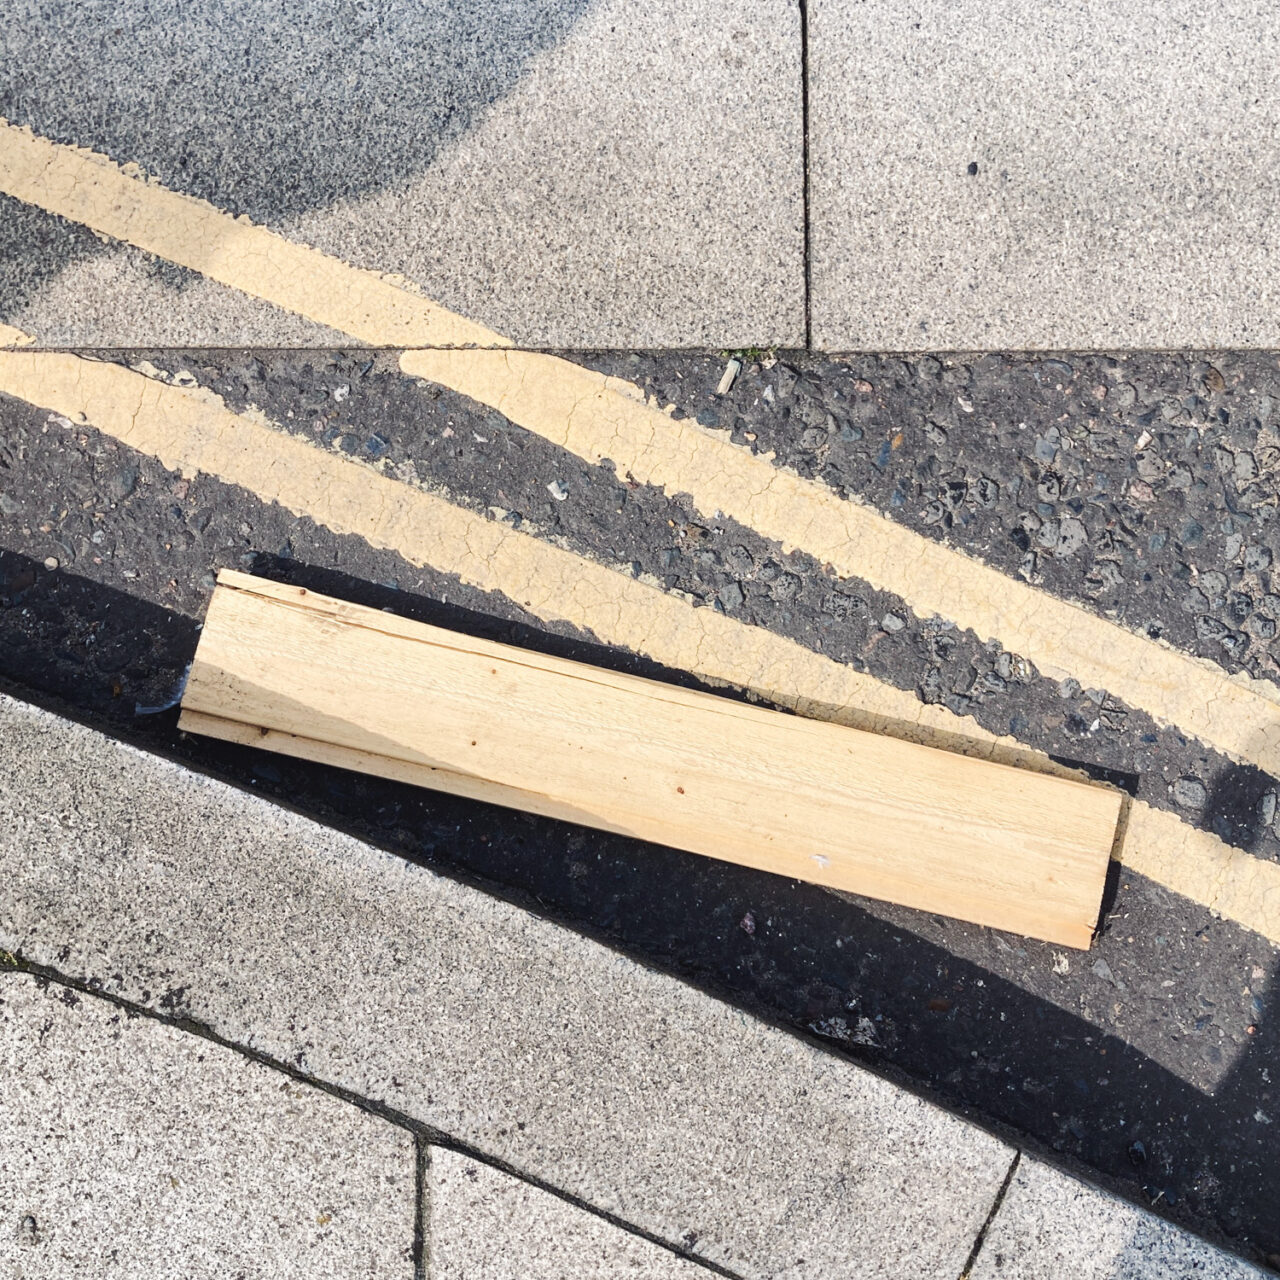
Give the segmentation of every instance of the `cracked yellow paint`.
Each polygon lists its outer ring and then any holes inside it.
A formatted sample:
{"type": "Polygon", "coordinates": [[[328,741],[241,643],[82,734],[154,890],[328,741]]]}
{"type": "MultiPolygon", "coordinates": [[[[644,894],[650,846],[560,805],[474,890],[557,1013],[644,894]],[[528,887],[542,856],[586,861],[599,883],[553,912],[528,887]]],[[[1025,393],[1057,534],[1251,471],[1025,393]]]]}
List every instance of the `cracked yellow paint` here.
{"type": "MultiPolygon", "coordinates": [[[[687,420],[676,422],[632,385],[543,353],[497,350],[411,350],[400,358],[403,371],[456,389],[593,464],[612,459],[620,472],[673,493],[687,493],[704,516],[721,512],[790,549],[802,550],[837,572],[899,595],[920,616],[941,615],[1029,659],[1047,676],[1072,675],[1230,755],[1280,777],[1280,689],[1270,682],[1235,675],[1053,597],[898,524],[687,420]]],[[[405,281],[362,270],[158,184],[96,152],[54,143],[0,119],[0,191],[124,241],[364,342],[405,347],[508,346],[506,339],[419,296],[405,281]]]]}
{"type": "MultiPolygon", "coordinates": [[[[65,353],[0,350],[0,391],[93,427],[189,476],[203,471],[342,534],[353,534],[419,565],[446,572],[483,591],[501,593],[543,621],[565,621],[611,645],[630,649],[672,669],[687,671],[714,685],[740,688],[803,714],[996,760],[1071,776],[1072,772],[1019,743],[779,636],[691,603],[634,578],[472,512],[289,434],[260,415],[235,413],[208,390],[173,386],[130,369],[65,353]]],[[[1280,944],[1280,866],[1253,856],[1142,802],[1131,802],[1120,856],[1125,866],[1280,944]]]]}
{"type": "MultiPolygon", "coordinates": [[[[373,345],[507,345],[501,336],[422,297],[404,280],[357,268],[305,245],[297,244],[242,217],[236,218],[203,201],[168,189],[143,177],[134,166],[122,167],[100,153],[51,142],[0,118],[0,191],[203,274],[212,279],[373,345]]],[[[16,345],[1,332],[0,345],[16,345]]]]}
{"type": "Polygon", "coordinates": [[[684,492],[707,518],[722,513],[791,549],[806,552],[841,576],[852,576],[900,596],[920,616],[940,615],[1032,661],[1043,674],[1059,679],[1071,675],[1232,756],[1280,777],[1280,689],[1268,681],[1229,675],[1213,664],[1137,634],[1039,590],[903,526],[817,482],[806,480],[691,420],[676,421],[629,384],[552,356],[525,351],[419,351],[405,352],[399,361],[404,372],[445,385],[497,410],[516,423],[594,464],[612,460],[620,474],[675,494],[684,492]]]}

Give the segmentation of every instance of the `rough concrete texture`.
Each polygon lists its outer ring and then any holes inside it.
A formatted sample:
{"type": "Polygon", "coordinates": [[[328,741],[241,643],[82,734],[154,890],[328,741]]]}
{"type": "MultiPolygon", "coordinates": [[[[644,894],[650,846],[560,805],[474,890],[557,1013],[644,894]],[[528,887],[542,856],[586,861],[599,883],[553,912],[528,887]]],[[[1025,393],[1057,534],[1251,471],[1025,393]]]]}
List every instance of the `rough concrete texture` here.
{"type": "Polygon", "coordinates": [[[173,341],[232,347],[255,341],[280,342],[292,347],[324,347],[351,341],[347,337],[181,267],[161,261],[131,245],[105,242],[93,233],[0,194],[0,311],[15,327],[49,345],[65,345],[78,338],[126,343],[148,333],[173,335],[173,341]]]}
{"type": "MultiPolygon", "coordinates": [[[[473,589],[442,570],[454,553],[445,543],[430,568],[315,523],[203,472],[192,480],[88,427],[63,427],[45,412],[10,400],[0,408],[0,685],[57,701],[97,727],[277,800],[448,874],[480,879],[671,974],[731,997],[872,1066],[883,1065],[1094,1170],[1186,1225],[1248,1242],[1280,1263],[1275,1063],[1280,1052],[1280,954],[1269,940],[1150,880],[1124,874],[1088,956],[870,900],[845,902],[816,887],[612,835],[179,733],[176,712],[135,716],[176,696],[219,567],[239,568],[461,631],[657,678],[684,679],[556,619],[530,617],[516,597],[473,589]]],[[[1280,677],[1280,522],[1280,369],[1270,353],[812,359],[746,361],[729,395],[717,396],[723,356],[673,353],[592,355],[591,366],[634,382],[648,396],[1003,572],[1234,672],[1280,677]]],[[[918,617],[900,594],[835,574],[732,520],[710,519],[683,496],[632,484],[608,462],[592,467],[464,397],[402,377],[396,352],[150,352],[116,357],[151,361],[346,457],[361,458],[483,514],[500,502],[510,522],[594,561],[620,566],[744,622],[742,645],[765,629],[953,712],[958,719],[1087,766],[1260,861],[1280,859],[1277,781],[1161,724],[1087,681],[1051,679],[1015,654],[935,617],[918,617]]],[[[729,638],[693,661],[732,656],[729,638]]]]}
{"type": "Polygon", "coordinates": [[[1280,54],[1280,34],[1267,7],[1240,0],[1205,7],[1192,0],[1132,4],[1124,0],[1028,5],[1012,0],[931,5],[915,0],[812,0],[809,29],[813,324],[815,345],[823,348],[892,351],[1055,348],[1276,346],[1280,337],[1273,285],[1280,247],[1274,228],[1280,201],[1280,98],[1262,91],[1280,54]]]}
{"type": "Polygon", "coordinates": [[[412,1277],[417,1184],[415,1139],[391,1124],[201,1038],[23,973],[0,973],[0,1273],[23,1280],[108,1276],[375,1277],[412,1277]]]}
{"type": "Polygon", "coordinates": [[[970,1274],[971,1280],[1056,1280],[1067,1275],[1076,1280],[1184,1280],[1192,1275],[1207,1280],[1263,1280],[1265,1272],[1130,1204],[1067,1175],[1037,1159],[1024,1157],[993,1220],[970,1274]]]}
{"type": "MultiPolygon", "coordinates": [[[[401,4],[323,14],[307,0],[254,0],[229,15],[216,0],[120,5],[103,0],[74,5],[18,0],[0,56],[0,115],[46,136],[102,151],[121,163],[134,162],[164,182],[365,267],[403,274],[434,299],[524,344],[626,346],[799,344],[804,334],[802,62],[796,0],[761,0],[746,9],[730,0],[568,0],[401,4]]],[[[50,343],[81,345],[260,342],[270,313],[248,304],[238,333],[235,308],[222,299],[209,319],[184,273],[152,266],[58,221],[0,208],[0,317],[50,343]],[[75,266],[87,255],[106,260],[93,271],[75,266]]],[[[298,342],[298,321],[280,316],[275,342],[298,342]]]]}
{"type": "Polygon", "coordinates": [[[310,1074],[390,1106],[656,1237],[750,1276],[855,1277],[958,1274],[1012,1158],[1006,1145],[880,1078],[568,931],[246,794],[9,699],[0,702],[0,871],[8,885],[0,910],[0,945],[137,1002],[170,1009],[310,1074]]]}
{"type": "Polygon", "coordinates": [[[563,1280],[566,1276],[578,1280],[697,1280],[710,1274],[701,1267],[566,1200],[450,1149],[435,1147],[430,1150],[426,1187],[428,1209],[425,1241],[431,1280],[563,1280]]]}

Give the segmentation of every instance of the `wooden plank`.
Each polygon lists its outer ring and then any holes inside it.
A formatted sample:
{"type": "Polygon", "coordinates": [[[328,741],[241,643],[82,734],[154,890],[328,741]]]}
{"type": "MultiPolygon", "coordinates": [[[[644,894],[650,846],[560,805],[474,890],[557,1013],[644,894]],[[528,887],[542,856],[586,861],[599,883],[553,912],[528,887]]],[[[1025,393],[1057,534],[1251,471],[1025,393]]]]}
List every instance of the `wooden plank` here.
{"type": "Polygon", "coordinates": [[[481,640],[239,573],[220,573],[185,692],[180,728],[586,824],[828,886],[1075,946],[1089,946],[1123,798],[1110,788],[1046,776],[481,640]]]}

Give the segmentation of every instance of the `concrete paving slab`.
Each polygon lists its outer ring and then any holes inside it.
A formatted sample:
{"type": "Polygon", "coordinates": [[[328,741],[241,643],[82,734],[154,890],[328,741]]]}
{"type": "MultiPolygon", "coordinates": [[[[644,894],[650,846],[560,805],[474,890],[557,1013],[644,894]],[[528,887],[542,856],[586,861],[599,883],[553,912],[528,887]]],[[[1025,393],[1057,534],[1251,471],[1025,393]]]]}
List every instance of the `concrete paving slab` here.
{"type": "Polygon", "coordinates": [[[714,1273],[553,1194],[448,1148],[432,1147],[427,1177],[426,1249],[431,1280],[467,1280],[482,1275],[487,1280],[618,1280],[623,1276],[643,1280],[698,1280],[714,1273]]]}
{"type": "MultiPolygon", "coordinates": [[[[803,341],[803,147],[800,22],[796,0],[761,0],[745,9],[731,0],[475,0],[391,5],[336,13],[309,0],[254,0],[229,11],[215,0],[67,4],[20,0],[9,8],[0,64],[0,115],[55,140],[99,150],[158,179],[361,266],[404,275],[435,300],[523,344],[564,346],[795,345],[803,341]]],[[[118,245],[105,245],[66,223],[0,206],[0,237],[17,251],[0,257],[0,317],[46,342],[70,345],[296,343],[299,321],[218,297],[214,315],[203,315],[205,290],[118,245]]]]}
{"type": "Polygon", "coordinates": [[[1076,1280],[1183,1280],[1191,1275],[1208,1280],[1262,1280],[1267,1273],[1134,1205],[1084,1183],[1034,1158],[1024,1156],[985,1238],[970,1275],[971,1280],[1054,1280],[1067,1275],[1076,1280]]]}
{"type": "Polygon", "coordinates": [[[828,349],[893,350],[1272,347],[1280,342],[1274,283],[1280,260],[1280,98],[1265,89],[1280,53],[1280,34],[1269,7],[1240,0],[1205,7],[1190,0],[1135,4],[1122,0],[1026,5],[1013,0],[932,5],[916,0],[812,0],[809,29],[813,327],[815,345],[828,349]]]}
{"type": "Polygon", "coordinates": [[[411,1133],[204,1039],[29,975],[0,972],[0,1273],[26,1280],[107,1276],[377,1277],[413,1277],[417,1147],[411,1133]]]}
{"type": "Polygon", "coordinates": [[[149,1006],[169,1008],[325,1081],[377,1100],[657,1238],[750,1276],[863,1277],[958,1274],[1013,1158],[1004,1143],[862,1069],[528,913],[245,794],[8,698],[0,702],[0,867],[8,888],[0,906],[0,945],[149,1006]]]}
{"type": "Polygon", "coordinates": [[[0,194],[0,314],[10,312],[49,345],[102,342],[124,345],[142,344],[147,335],[166,336],[174,345],[232,347],[252,343],[302,348],[353,345],[347,337],[191,271],[157,259],[134,246],[105,242],[91,231],[0,194]]]}

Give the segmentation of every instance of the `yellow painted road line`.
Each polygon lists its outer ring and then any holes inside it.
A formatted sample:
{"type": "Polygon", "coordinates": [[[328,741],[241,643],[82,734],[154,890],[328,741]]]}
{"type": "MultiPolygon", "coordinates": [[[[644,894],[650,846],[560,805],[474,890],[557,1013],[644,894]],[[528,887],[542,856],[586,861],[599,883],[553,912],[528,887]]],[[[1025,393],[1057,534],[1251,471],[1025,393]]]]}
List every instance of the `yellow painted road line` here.
{"type": "Polygon", "coordinates": [[[918,616],[940,615],[1032,661],[1043,674],[1059,679],[1069,674],[1238,759],[1280,777],[1280,690],[1272,682],[1229,675],[1216,665],[1152,640],[1026,584],[789,471],[689,419],[675,421],[627,383],[543,354],[512,351],[422,351],[405,352],[400,361],[403,371],[451,387],[594,465],[611,459],[620,474],[675,494],[686,493],[704,516],[725,515],[790,549],[804,551],[842,576],[858,577],[876,588],[899,595],[918,616]]]}
{"type": "Polygon", "coordinates": [[[7,348],[13,348],[30,346],[34,344],[34,339],[22,331],[0,322],[0,349],[7,348]]]}
{"type": "Polygon", "coordinates": [[[0,118],[0,189],[6,194],[130,244],[370,344],[390,346],[472,344],[504,347],[506,339],[418,295],[406,281],[357,268],[312,248],[294,243],[244,218],[235,218],[202,200],[171,191],[95,152],[51,142],[0,118]]]}
{"type": "MultiPolygon", "coordinates": [[[[782,637],[688,602],[632,577],[492,521],[285,432],[259,415],[233,413],[210,391],[177,388],[117,365],[87,360],[69,353],[0,352],[0,391],[93,427],[189,476],[202,471],[329,528],[395,552],[411,563],[453,575],[481,591],[499,592],[544,621],[560,621],[714,684],[736,687],[805,714],[1026,766],[1068,773],[1028,748],[782,637]]],[[[1280,866],[1231,847],[1164,811],[1136,801],[1130,807],[1122,858],[1124,865],[1280,944],[1280,866]]]]}
{"type": "Polygon", "coordinates": [[[1028,753],[1012,740],[967,733],[952,714],[780,637],[707,609],[695,609],[677,596],[484,517],[291,435],[257,414],[236,414],[211,392],[175,387],[121,366],[62,352],[0,351],[0,390],[77,422],[83,422],[191,477],[202,471],[343,534],[354,534],[415,564],[448,573],[481,590],[499,592],[544,621],[565,621],[616,645],[719,684],[740,687],[802,713],[920,740],[951,732],[947,745],[986,757],[1017,760],[1028,753]]]}
{"type": "MultiPolygon", "coordinates": [[[[773,464],[688,420],[675,422],[631,385],[546,354],[510,351],[413,350],[400,360],[405,372],[452,387],[593,464],[609,458],[625,474],[673,493],[686,493],[707,518],[720,511],[765,536],[902,598],[919,616],[940,615],[1031,660],[1047,676],[1074,675],[1225,753],[1280,777],[1280,691],[1272,682],[1227,674],[1213,664],[1163,645],[1021,582],[773,464]]],[[[360,270],[129,172],[102,155],[40,139],[24,129],[0,121],[0,190],[369,343],[414,347],[474,343],[505,348],[506,340],[417,296],[402,282],[360,270]]]]}

